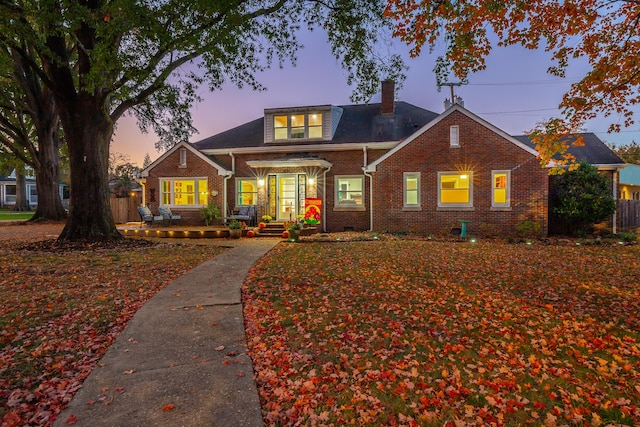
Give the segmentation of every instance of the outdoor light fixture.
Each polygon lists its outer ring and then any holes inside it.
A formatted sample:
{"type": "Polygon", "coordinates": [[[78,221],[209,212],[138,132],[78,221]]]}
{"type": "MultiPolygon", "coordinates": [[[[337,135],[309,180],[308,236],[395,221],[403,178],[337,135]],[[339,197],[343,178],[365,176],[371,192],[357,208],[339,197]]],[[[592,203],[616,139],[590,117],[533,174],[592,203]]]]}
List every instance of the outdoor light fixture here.
{"type": "Polygon", "coordinates": [[[313,185],[315,182],[314,178],[309,178],[308,183],[311,185],[313,185]]]}
{"type": "Polygon", "coordinates": [[[265,182],[265,180],[263,179],[259,179],[258,182],[259,186],[264,186],[265,182]]]}

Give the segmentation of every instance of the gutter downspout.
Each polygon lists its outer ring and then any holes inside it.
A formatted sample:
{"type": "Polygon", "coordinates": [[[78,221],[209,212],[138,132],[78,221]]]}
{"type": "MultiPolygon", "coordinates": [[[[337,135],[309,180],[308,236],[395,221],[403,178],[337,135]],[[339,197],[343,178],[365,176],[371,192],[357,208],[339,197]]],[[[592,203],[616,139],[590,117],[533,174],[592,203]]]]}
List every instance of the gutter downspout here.
{"type": "Polygon", "coordinates": [[[225,213],[225,218],[229,217],[228,206],[229,208],[228,201],[228,180],[235,175],[235,156],[230,150],[229,155],[232,160],[232,169],[230,174],[225,175],[223,183],[223,199],[225,203],[224,209],[225,213]]]}
{"type": "Polygon", "coordinates": [[[323,191],[324,209],[322,209],[322,218],[323,232],[325,233],[327,232],[326,217],[326,212],[328,208],[327,204],[326,203],[327,198],[326,195],[326,184],[327,178],[326,180],[327,173],[331,170],[332,166],[328,167],[323,173],[323,191]]]}
{"type": "Polygon", "coordinates": [[[370,223],[369,232],[373,232],[373,176],[366,170],[367,166],[367,148],[365,145],[363,148],[364,163],[363,170],[364,175],[369,178],[369,201],[370,199],[369,208],[370,217],[369,219],[370,223]]]}

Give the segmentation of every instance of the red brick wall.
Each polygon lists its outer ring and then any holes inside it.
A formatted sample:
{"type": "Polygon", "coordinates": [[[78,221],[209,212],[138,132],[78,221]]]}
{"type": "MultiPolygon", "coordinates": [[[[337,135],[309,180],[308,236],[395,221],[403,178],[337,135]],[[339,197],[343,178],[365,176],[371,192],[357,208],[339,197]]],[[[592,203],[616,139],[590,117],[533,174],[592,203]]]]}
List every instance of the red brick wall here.
{"type": "MultiPolygon", "coordinates": [[[[342,231],[346,229],[352,229],[358,231],[369,230],[369,216],[368,179],[364,179],[365,210],[338,211],[334,209],[335,200],[334,181],[334,175],[357,175],[364,176],[362,169],[364,165],[364,153],[361,149],[352,151],[320,152],[307,152],[300,155],[306,157],[313,157],[330,162],[333,166],[326,176],[326,197],[323,193],[325,186],[323,182],[323,169],[318,167],[295,167],[261,170],[249,167],[245,162],[253,160],[272,160],[281,159],[286,155],[282,153],[272,154],[243,154],[235,156],[236,173],[234,177],[228,181],[228,203],[232,209],[235,204],[235,178],[253,177],[266,179],[268,174],[277,173],[304,173],[309,176],[316,175],[317,197],[323,198],[323,208],[326,212],[326,230],[331,232],[342,231]]],[[[385,154],[386,150],[367,150],[368,163],[385,154]]],[[[263,194],[259,194],[260,202],[258,209],[258,219],[266,212],[266,198],[263,194]]],[[[228,161],[229,156],[221,156],[214,161],[221,163],[228,161]]]]}
{"type": "MultiPolygon", "coordinates": [[[[463,219],[471,221],[468,226],[469,234],[480,236],[489,235],[514,235],[517,225],[528,219],[538,223],[546,235],[548,224],[548,175],[534,156],[463,114],[456,111],[379,165],[373,174],[374,202],[374,231],[413,232],[423,234],[446,234],[463,219]],[[467,170],[473,172],[473,211],[437,211],[437,172],[467,170]],[[491,170],[511,170],[511,211],[491,211],[491,170]],[[403,211],[403,172],[421,172],[421,211],[403,211]],[[460,148],[451,148],[449,144],[449,125],[459,125],[460,148]]],[[[208,176],[209,190],[216,189],[220,194],[213,199],[224,213],[224,206],[235,207],[235,182],[238,177],[266,178],[269,173],[303,173],[316,176],[317,197],[324,198],[323,208],[326,213],[326,230],[332,232],[348,229],[359,231],[369,230],[371,202],[369,192],[369,177],[364,178],[364,210],[335,210],[335,175],[364,175],[362,171],[366,154],[361,150],[305,153],[300,156],[324,159],[333,165],[323,183],[323,169],[318,167],[266,169],[251,168],[245,162],[252,160],[273,160],[285,158],[286,153],[266,154],[240,154],[235,157],[235,176],[227,181],[227,201],[222,201],[224,177],[218,176],[216,169],[187,150],[187,168],[179,168],[179,149],[161,163],[151,170],[146,184],[146,199],[156,213],[160,197],[159,178],[208,176]],[[155,200],[151,200],[151,189],[155,189],[155,200]]],[[[176,212],[183,216],[185,224],[201,224],[198,209],[174,208],[176,212]]],[[[265,213],[267,204],[265,191],[260,189],[258,219],[265,213]]],[[[383,155],[386,150],[368,150],[366,155],[368,164],[383,155]]],[[[214,159],[218,164],[231,165],[230,157],[225,155],[214,159]]]]}
{"type": "MultiPolygon", "coordinates": [[[[206,177],[208,182],[208,189],[209,193],[215,189],[220,193],[216,196],[210,196],[210,200],[217,204],[221,212],[223,212],[223,196],[222,192],[223,184],[223,177],[218,175],[218,170],[197,156],[189,150],[186,151],[186,167],[180,167],[180,149],[178,149],[149,171],[149,175],[146,179],[145,192],[146,203],[148,203],[153,213],[158,214],[158,207],[161,201],[160,184],[160,178],[175,178],[206,177]]],[[[200,208],[177,207],[170,207],[173,213],[181,215],[182,219],[181,224],[186,225],[203,225],[204,223],[200,216],[200,208]]]]}
{"type": "Polygon", "coordinates": [[[515,235],[516,226],[527,219],[539,223],[546,235],[548,212],[548,175],[546,169],[542,169],[534,156],[461,113],[454,112],[379,165],[374,173],[374,229],[378,231],[401,232],[414,232],[422,234],[440,234],[449,233],[452,227],[460,227],[460,219],[469,220],[468,229],[469,234],[481,236],[488,235],[515,235]],[[437,211],[437,172],[464,170],[473,172],[473,211],[437,211]],[[511,170],[511,211],[491,211],[492,170],[511,170]],[[403,211],[403,172],[421,172],[421,211],[403,211]],[[459,125],[460,148],[451,148],[449,141],[449,130],[451,125],[459,125]]]}

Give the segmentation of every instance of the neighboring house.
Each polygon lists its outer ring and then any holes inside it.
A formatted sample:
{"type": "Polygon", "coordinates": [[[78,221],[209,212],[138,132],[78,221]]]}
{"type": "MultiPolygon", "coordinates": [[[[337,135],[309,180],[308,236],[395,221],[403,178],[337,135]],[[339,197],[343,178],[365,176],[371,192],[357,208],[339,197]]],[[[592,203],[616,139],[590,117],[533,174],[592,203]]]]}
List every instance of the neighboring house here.
{"type": "MultiPolygon", "coordinates": [[[[185,223],[199,224],[199,209],[210,200],[226,211],[244,205],[257,205],[258,217],[269,213],[277,222],[294,219],[303,212],[306,198],[319,198],[322,202],[322,227],[325,231],[366,230],[428,234],[448,233],[463,220],[470,221],[468,229],[475,234],[513,234],[518,224],[527,221],[538,223],[545,234],[548,229],[548,205],[549,183],[548,171],[540,166],[535,149],[527,138],[511,136],[457,104],[438,114],[407,103],[395,101],[393,82],[383,82],[381,104],[335,106],[331,105],[266,109],[263,117],[192,144],[179,143],[150,165],[141,174],[145,187],[145,200],[156,213],[158,206],[165,205],[181,215],[185,223]]],[[[597,146],[590,161],[603,169],[617,170],[621,161],[610,151],[599,153],[601,141],[593,141],[588,137],[586,143],[597,146]]]]}
{"type": "MultiPolygon", "coordinates": [[[[16,196],[17,192],[15,171],[12,171],[10,175],[6,176],[0,175],[0,207],[13,207],[16,203],[16,196]]],[[[29,204],[32,207],[37,206],[37,191],[35,178],[27,176],[25,177],[26,185],[26,193],[29,204]]]]}
{"type": "Polygon", "coordinates": [[[619,199],[624,200],[640,200],[640,165],[627,164],[625,168],[620,171],[619,186],[619,199]]]}
{"type": "MultiPolygon", "coordinates": [[[[13,207],[16,202],[16,179],[15,172],[13,171],[8,176],[0,175],[0,207],[13,207]]],[[[29,203],[29,205],[33,208],[37,207],[38,201],[37,187],[35,178],[31,176],[25,176],[26,186],[26,192],[29,203]]],[[[65,184],[61,183],[59,188],[60,192],[60,196],[63,202],[68,202],[68,188],[65,184]]]]}

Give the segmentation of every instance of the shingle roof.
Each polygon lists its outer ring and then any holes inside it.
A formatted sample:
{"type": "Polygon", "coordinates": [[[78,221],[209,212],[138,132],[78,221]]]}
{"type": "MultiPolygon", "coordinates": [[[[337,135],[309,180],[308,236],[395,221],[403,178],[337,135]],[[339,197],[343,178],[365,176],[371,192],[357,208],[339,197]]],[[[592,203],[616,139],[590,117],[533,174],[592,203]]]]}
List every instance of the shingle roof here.
{"type": "MultiPolygon", "coordinates": [[[[620,165],[625,163],[622,159],[615,154],[609,147],[593,133],[582,133],[584,142],[584,146],[576,146],[570,145],[568,152],[575,156],[578,161],[585,161],[594,165],[620,165]]],[[[513,137],[535,149],[535,145],[530,139],[527,135],[522,135],[513,137]]]]}
{"type": "MultiPolygon", "coordinates": [[[[332,140],[323,142],[323,144],[335,144],[398,141],[411,135],[418,129],[438,116],[438,114],[421,108],[405,102],[400,101],[395,103],[395,114],[391,117],[384,117],[380,115],[380,103],[341,106],[343,113],[332,140]]],[[[195,148],[200,150],[213,149],[226,149],[259,147],[264,146],[264,117],[262,117],[221,133],[217,134],[194,143],[195,148]]],[[[291,142],[269,143],[270,147],[281,145],[291,145],[291,142]]],[[[306,142],[296,142],[295,145],[304,145],[306,142]]],[[[306,144],[317,144],[316,140],[306,144]]]]}

